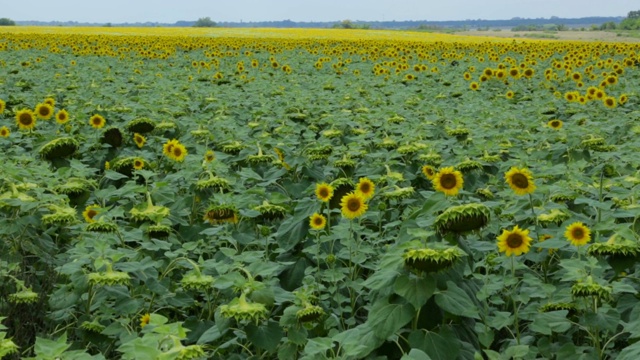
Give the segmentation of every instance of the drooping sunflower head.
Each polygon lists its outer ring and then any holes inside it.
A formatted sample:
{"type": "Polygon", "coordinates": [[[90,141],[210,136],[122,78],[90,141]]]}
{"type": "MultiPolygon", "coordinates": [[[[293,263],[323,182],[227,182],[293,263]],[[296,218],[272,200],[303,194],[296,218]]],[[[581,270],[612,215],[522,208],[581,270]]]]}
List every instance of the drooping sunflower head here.
{"type": "Polygon", "coordinates": [[[39,151],[40,155],[47,160],[51,160],[59,158],[63,158],[68,157],[72,155],[79,149],[80,145],[78,141],[74,138],[70,137],[64,137],[62,138],[58,138],[51,141],[44,145],[39,151]]]}
{"type": "Polygon", "coordinates": [[[419,272],[436,272],[446,270],[450,268],[465,255],[457,246],[439,249],[430,248],[410,249],[406,250],[403,255],[404,265],[411,270],[419,272]]]}
{"type": "Polygon", "coordinates": [[[69,115],[67,111],[63,109],[57,112],[55,117],[58,124],[66,124],[69,120],[69,115]]]}
{"type": "Polygon", "coordinates": [[[103,143],[108,144],[115,148],[117,148],[121,146],[123,142],[123,135],[120,129],[114,126],[115,127],[110,127],[104,130],[100,141],[103,143]]]}
{"type": "Polygon", "coordinates": [[[269,221],[281,219],[284,217],[287,212],[286,208],[280,205],[272,204],[265,200],[262,204],[257,206],[252,209],[261,213],[260,219],[264,221],[269,221]]]}
{"type": "Polygon", "coordinates": [[[375,185],[371,180],[366,177],[362,177],[364,178],[360,178],[355,191],[359,193],[365,200],[365,201],[370,199],[374,195],[375,189],[375,185]]]}
{"type": "Polygon", "coordinates": [[[41,103],[36,105],[35,112],[36,116],[41,119],[46,120],[50,119],[52,117],[53,113],[53,107],[50,105],[45,103],[41,103]]]}
{"type": "Polygon", "coordinates": [[[438,232],[442,234],[451,233],[461,234],[481,229],[488,224],[490,217],[490,209],[481,203],[472,203],[470,204],[460,205],[451,207],[446,210],[436,218],[435,225],[438,232]]]}
{"type": "Polygon", "coordinates": [[[150,119],[142,117],[143,118],[138,118],[131,121],[125,126],[128,131],[140,134],[145,134],[150,132],[154,130],[156,126],[155,122],[150,119]]]}
{"type": "Polygon", "coordinates": [[[497,237],[498,243],[498,248],[500,252],[505,252],[506,257],[514,255],[517,256],[529,252],[530,248],[530,244],[532,239],[529,235],[529,229],[520,229],[517,224],[512,230],[508,230],[504,229],[501,235],[497,237]]]}
{"type": "Polygon", "coordinates": [[[31,110],[27,109],[22,109],[24,110],[19,110],[16,114],[16,123],[20,130],[30,130],[34,128],[36,123],[36,116],[31,110]]]}
{"type": "Polygon", "coordinates": [[[587,244],[591,239],[591,230],[585,225],[581,222],[574,222],[567,227],[564,234],[568,241],[570,241],[572,245],[577,246],[582,246],[587,244]]]}
{"type": "Polygon", "coordinates": [[[89,120],[89,124],[95,129],[99,129],[104,127],[106,123],[106,121],[104,117],[98,114],[94,114],[96,115],[91,116],[89,120]]]}
{"type": "Polygon", "coordinates": [[[333,196],[334,190],[334,189],[331,185],[324,182],[316,185],[315,193],[318,199],[324,202],[329,202],[333,196]]]}
{"type": "Polygon", "coordinates": [[[322,317],[325,313],[323,309],[319,306],[308,303],[306,306],[296,312],[296,316],[297,320],[303,323],[307,322],[311,322],[317,320],[322,317]]]}
{"type": "Polygon", "coordinates": [[[225,204],[219,205],[209,205],[205,212],[204,219],[212,224],[229,223],[234,223],[234,224],[238,222],[238,211],[234,205],[225,204]]]}
{"type": "Polygon", "coordinates": [[[167,238],[171,233],[172,232],[172,228],[170,226],[162,224],[153,224],[155,225],[150,225],[145,231],[148,236],[152,238],[163,239],[167,238]]]}
{"type": "Polygon", "coordinates": [[[505,179],[513,191],[518,195],[524,195],[528,194],[533,193],[536,188],[533,179],[531,172],[527,168],[522,168],[512,167],[505,175],[505,179]]]}
{"type": "Polygon", "coordinates": [[[562,128],[563,127],[563,123],[561,120],[557,119],[552,119],[554,120],[550,120],[547,124],[549,127],[555,130],[558,130],[562,128]]]}
{"type": "Polygon", "coordinates": [[[368,207],[363,196],[359,192],[355,191],[342,197],[340,205],[341,207],[342,215],[348,219],[354,219],[363,215],[367,211],[368,207]]]}
{"type": "Polygon", "coordinates": [[[446,196],[453,196],[457,195],[462,188],[464,180],[461,172],[456,170],[452,167],[446,167],[439,170],[435,175],[432,181],[435,190],[443,192],[446,196]]]}
{"type": "Polygon", "coordinates": [[[315,213],[310,217],[310,221],[309,224],[312,229],[316,230],[320,230],[324,229],[325,226],[327,221],[325,216],[321,214],[317,213],[315,213]]]}

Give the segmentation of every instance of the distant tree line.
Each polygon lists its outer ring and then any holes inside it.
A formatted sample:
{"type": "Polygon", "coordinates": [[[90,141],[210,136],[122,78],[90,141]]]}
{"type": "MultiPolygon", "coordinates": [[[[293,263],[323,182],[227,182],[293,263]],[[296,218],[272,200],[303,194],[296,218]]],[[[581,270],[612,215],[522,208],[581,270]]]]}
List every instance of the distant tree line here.
{"type": "Polygon", "coordinates": [[[217,26],[216,22],[215,22],[209,17],[205,17],[203,18],[199,18],[193,25],[193,27],[213,27],[217,26]]]}
{"type": "Polygon", "coordinates": [[[619,23],[618,27],[619,29],[626,30],[636,30],[640,29],[640,10],[636,11],[630,11],[628,14],[627,18],[626,18],[619,23]]]}
{"type": "Polygon", "coordinates": [[[12,20],[8,18],[0,18],[0,26],[14,26],[16,25],[15,21],[12,20]]]}

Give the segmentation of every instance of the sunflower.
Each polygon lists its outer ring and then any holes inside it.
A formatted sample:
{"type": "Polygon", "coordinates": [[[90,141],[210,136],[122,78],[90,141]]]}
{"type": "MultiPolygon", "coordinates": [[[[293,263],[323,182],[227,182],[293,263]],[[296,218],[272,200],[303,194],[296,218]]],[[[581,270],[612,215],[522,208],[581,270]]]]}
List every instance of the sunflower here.
{"type": "Polygon", "coordinates": [[[186,148],[183,144],[179,143],[176,143],[172,148],[170,158],[178,162],[183,162],[187,154],[188,153],[186,148]]]}
{"type": "Polygon", "coordinates": [[[509,90],[505,95],[507,99],[512,99],[514,96],[515,95],[513,91],[509,90]]]}
{"type": "Polygon", "coordinates": [[[10,129],[8,127],[4,126],[0,128],[0,137],[9,137],[10,135],[10,129]]]}
{"type": "Polygon", "coordinates": [[[144,165],[144,161],[142,159],[136,158],[133,162],[133,167],[135,170],[139,170],[143,169],[144,165]]]}
{"type": "Polygon", "coordinates": [[[55,117],[58,124],[64,124],[68,122],[69,120],[69,115],[67,111],[63,109],[61,110],[59,110],[55,117]]]}
{"type": "Polygon", "coordinates": [[[607,96],[602,100],[604,104],[607,108],[614,108],[617,106],[617,102],[615,97],[607,96]]]}
{"type": "Polygon", "coordinates": [[[353,219],[361,216],[367,211],[368,206],[365,202],[365,200],[359,192],[355,191],[343,196],[340,203],[343,216],[349,219],[353,219]]]}
{"type": "Polygon", "coordinates": [[[169,157],[173,156],[172,155],[172,151],[173,147],[177,144],[179,144],[179,141],[175,139],[174,139],[167,141],[163,146],[163,154],[169,157]]]}
{"type": "Polygon", "coordinates": [[[52,97],[48,97],[42,102],[49,105],[52,107],[55,107],[55,103],[56,103],[55,99],[51,98],[52,97]]]}
{"type": "Polygon", "coordinates": [[[501,235],[497,237],[498,243],[498,248],[500,252],[505,252],[506,257],[514,255],[517,256],[527,253],[529,251],[532,238],[528,236],[529,230],[520,229],[517,224],[512,230],[508,230],[504,229],[501,235]]]}
{"type": "Polygon", "coordinates": [[[361,195],[365,201],[369,200],[374,195],[375,189],[375,184],[369,179],[365,177],[361,178],[356,186],[356,190],[355,191],[361,195]]]}
{"type": "Polygon", "coordinates": [[[452,167],[445,167],[436,173],[432,180],[435,190],[443,192],[446,195],[453,196],[457,195],[462,188],[464,183],[461,172],[456,170],[452,167]]]}
{"type": "Polygon", "coordinates": [[[548,122],[547,125],[553,129],[558,130],[562,128],[563,124],[563,122],[562,121],[558,119],[555,119],[548,122]]]}
{"type": "Polygon", "coordinates": [[[85,209],[82,214],[86,222],[90,223],[95,222],[94,217],[98,215],[98,209],[100,209],[100,207],[96,205],[90,205],[85,208],[85,209]]]}
{"type": "Polygon", "coordinates": [[[207,150],[204,155],[204,161],[208,163],[209,163],[215,160],[215,153],[211,150],[207,150]]]}
{"type": "Polygon", "coordinates": [[[101,115],[97,114],[95,114],[90,118],[89,123],[93,128],[98,129],[105,127],[106,121],[101,115]]]}
{"type": "Polygon", "coordinates": [[[39,119],[47,120],[51,118],[53,114],[53,107],[50,105],[45,103],[36,104],[35,113],[39,119]]]}
{"type": "Polygon", "coordinates": [[[318,199],[324,202],[329,202],[333,196],[334,190],[332,186],[328,184],[323,182],[324,183],[317,184],[316,187],[315,193],[318,199]]]}
{"type": "Polygon", "coordinates": [[[505,179],[513,191],[518,195],[524,195],[532,193],[536,188],[535,184],[534,184],[531,172],[527,168],[522,168],[512,167],[505,175],[505,179]]]}
{"type": "Polygon", "coordinates": [[[326,225],[327,220],[326,219],[323,215],[318,213],[314,213],[310,218],[310,227],[315,230],[323,230],[326,225]]]}
{"type": "MultiPolygon", "coordinates": [[[[621,104],[619,105],[624,105],[628,100],[628,95],[624,94],[621,94],[618,101],[621,104]]],[[[0,106],[0,113],[2,112],[0,106]]]]}
{"type": "Polygon", "coordinates": [[[476,82],[471,82],[469,86],[470,89],[474,91],[478,90],[479,88],[479,84],[476,82]]]}
{"type": "Polygon", "coordinates": [[[138,148],[142,148],[144,145],[146,141],[146,138],[140,134],[138,133],[134,133],[134,138],[133,136],[134,141],[138,147],[138,148]]]}
{"type": "Polygon", "coordinates": [[[436,171],[434,167],[430,165],[426,165],[422,166],[421,170],[425,177],[429,180],[433,180],[436,174],[436,171]]]}
{"type": "Polygon", "coordinates": [[[567,227],[564,235],[572,244],[576,246],[580,246],[584,245],[590,241],[591,239],[590,235],[591,231],[587,226],[580,222],[575,222],[567,227]]]}
{"type": "Polygon", "coordinates": [[[17,124],[21,130],[30,130],[34,128],[36,123],[36,119],[35,115],[31,110],[27,109],[23,109],[18,111],[16,115],[16,120],[17,124]]]}
{"type": "Polygon", "coordinates": [[[4,100],[0,99],[0,114],[1,114],[5,111],[6,107],[6,102],[4,100]]]}
{"type": "Polygon", "coordinates": [[[141,328],[143,328],[147,325],[148,325],[151,319],[150,315],[151,314],[147,313],[142,316],[141,316],[140,320],[140,324],[141,328]]]}

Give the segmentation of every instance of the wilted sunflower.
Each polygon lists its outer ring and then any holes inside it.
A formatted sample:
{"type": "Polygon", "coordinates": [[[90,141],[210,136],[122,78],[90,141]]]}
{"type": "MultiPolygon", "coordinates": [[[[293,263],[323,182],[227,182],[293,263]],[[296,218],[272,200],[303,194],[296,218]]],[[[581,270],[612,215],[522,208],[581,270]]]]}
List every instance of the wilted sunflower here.
{"type": "Polygon", "coordinates": [[[69,120],[69,115],[67,111],[63,109],[59,111],[58,112],[55,117],[58,124],[64,124],[68,122],[69,120]]]}
{"type": "Polygon", "coordinates": [[[142,148],[144,145],[146,141],[146,138],[140,134],[135,132],[133,138],[138,148],[142,148]]]}
{"type": "Polygon", "coordinates": [[[18,111],[16,115],[16,122],[20,130],[30,130],[34,128],[36,123],[36,119],[35,115],[31,110],[27,109],[23,109],[18,111]]]}
{"type": "Polygon", "coordinates": [[[316,188],[315,193],[318,199],[324,202],[329,202],[333,196],[334,190],[334,188],[329,184],[323,182],[316,185],[316,188]]]}
{"type": "Polygon", "coordinates": [[[548,122],[547,125],[553,129],[558,130],[562,128],[563,124],[563,123],[561,120],[557,119],[553,119],[548,122]]]}
{"type": "Polygon", "coordinates": [[[0,128],[0,137],[9,137],[10,133],[10,129],[8,127],[4,126],[0,128]]]}
{"type": "Polygon", "coordinates": [[[512,167],[505,175],[505,179],[513,191],[518,195],[524,195],[528,194],[533,193],[536,188],[535,184],[534,184],[531,172],[527,168],[522,168],[512,167]]]}
{"type": "Polygon", "coordinates": [[[323,215],[318,213],[314,213],[310,218],[310,227],[315,230],[323,230],[326,225],[326,219],[323,215]]]}
{"type": "Polygon", "coordinates": [[[505,252],[505,256],[511,256],[513,255],[518,256],[529,251],[532,238],[528,236],[529,230],[520,229],[517,224],[512,230],[508,230],[504,229],[501,235],[497,238],[498,242],[498,248],[500,252],[505,252]]]}
{"type": "Polygon", "coordinates": [[[565,234],[564,234],[566,238],[570,241],[572,245],[577,246],[582,246],[588,243],[591,239],[590,234],[591,230],[581,222],[574,222],[566,228],[565,234]]]}
{"type": "Polygon", "coordinates": [[[51,105],[44,103],[36,104],[35,113],[39,119],[47,120],[51,118],[53,114],[53,108],[51,105]]]}
{"type": "Polygon", "coordinates": [[[89,123],[93,128],[98,129],[105,127],[106,121],[101,115],[97,114],[94,115],[90,117],[89,123]]]}
{"type": "Polygon", "coordinates": [[[238,212],[235,206],[223,204],[224,205],[212,205],[208,207],[205,211],[204,220],[208,221],[212,224],[218,224],[227,222],[230,223],[238,223],[238,212]]]}
{"type": "Polygon", "coordinates": [[[359,192],[352,192],[342,197],[340,204],[343,216],[349,219],[353,219],[361,216],[367,211],[368,206],[365,202],[365,200],[359,192]]]}
{"type": "Polygon", "coordinates": [[[100,207],[96,205],[90,205],[85,208],[85,209],[82,214],[86,222],[90,223],[95,222],[94,217],[98,215],[98,209],[100,209],[100,207]]]}
{"type": "Polygon", "coordinates": [[[452,167],[445,167],[436,173],[432,181],[435,190],[440,191],[449,196],[455,196],[462,189],[464,180],[463,179],[461,172],[456,170],[452,167]]]}
{"type": "Polygon", "coordinates": [[[373,197],[375,190],[375,184],[369,179],[365,177],[364,178],[360,178],[355,191],[361,195],[364,199],[366,201],[373,197]]]}

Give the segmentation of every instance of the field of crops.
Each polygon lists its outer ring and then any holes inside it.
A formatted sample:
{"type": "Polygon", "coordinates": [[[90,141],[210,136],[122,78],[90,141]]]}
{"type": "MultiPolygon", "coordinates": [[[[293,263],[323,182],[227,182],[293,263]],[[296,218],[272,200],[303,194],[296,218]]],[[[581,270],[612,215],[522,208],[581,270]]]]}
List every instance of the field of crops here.
{"type": "Polygon", "coordinates": [[[49,28],[18,27],[0,35],[0,359],[412,359],[640,359],[639,194],[640,170],[640,44],[509,40],[410,32],[344,30],[49,28]]]}

